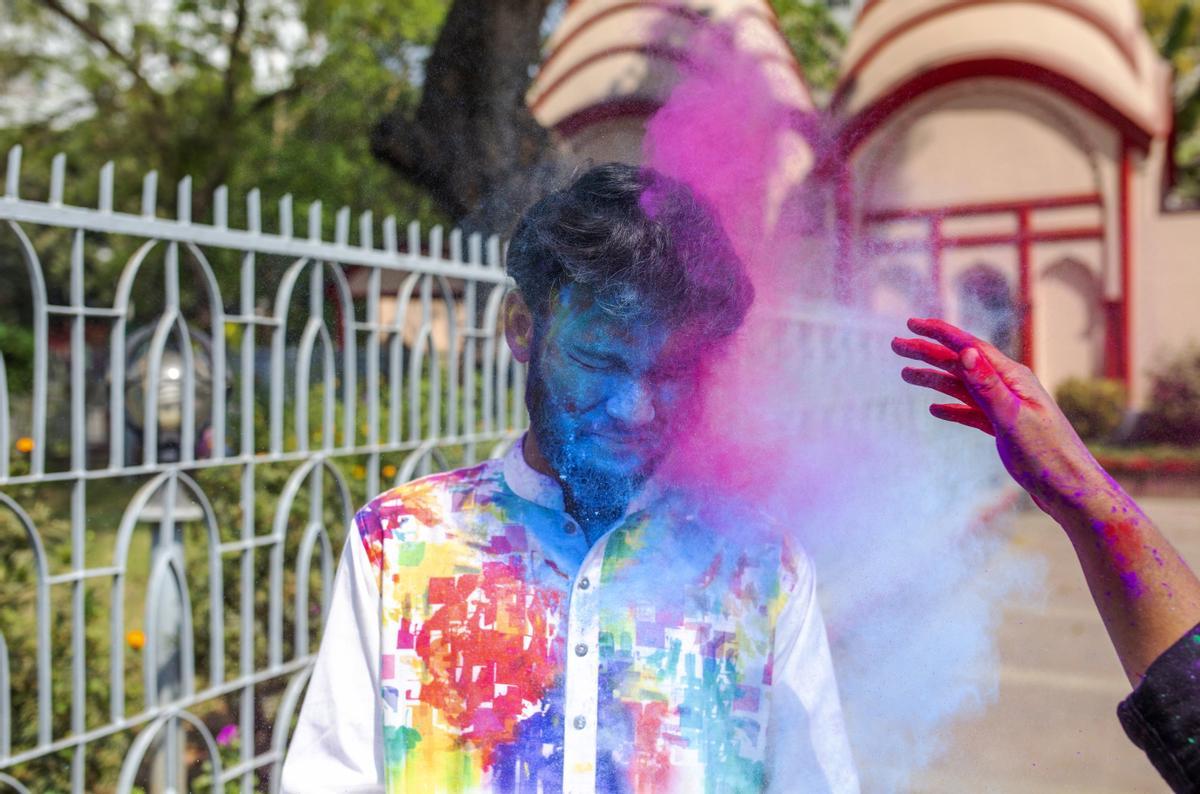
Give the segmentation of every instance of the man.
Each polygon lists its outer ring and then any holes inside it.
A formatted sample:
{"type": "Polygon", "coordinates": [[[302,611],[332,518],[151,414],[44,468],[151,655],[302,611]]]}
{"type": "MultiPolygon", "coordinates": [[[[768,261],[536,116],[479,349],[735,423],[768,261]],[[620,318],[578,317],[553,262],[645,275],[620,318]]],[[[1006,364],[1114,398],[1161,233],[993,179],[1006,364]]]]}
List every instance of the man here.
{"type": "Polygon", "coordinates": [[[284,771],[283,791],[762,791],[857,792],[811,568],[748,509],[688,492],[685,484],[655,481],[654,472],[695,416],[706,366],[743,320],[753,296],[748,278],[713,215],[684,186],[648,171],[616,164],[596,167],[528,211],[510,242],[507,267],[517,286],[505,303],[505,335],[516,359],[528,365],[526,400],[532,428],[503,459],[409,483],[377,497],[358,514],[337,574],[327,627],[284,771]]]}

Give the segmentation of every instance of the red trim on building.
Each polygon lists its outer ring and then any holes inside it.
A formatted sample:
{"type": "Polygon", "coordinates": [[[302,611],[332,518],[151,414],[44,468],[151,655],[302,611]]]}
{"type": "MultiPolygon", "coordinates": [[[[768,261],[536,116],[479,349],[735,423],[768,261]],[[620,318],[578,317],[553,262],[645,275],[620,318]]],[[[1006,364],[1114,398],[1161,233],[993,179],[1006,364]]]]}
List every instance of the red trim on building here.
{"type": "Polygon", "coordinates": [[[587,67],[605,59],[622,54],[639,54],[651,59],[657,59],[678,64],[685,63],[687,59],[686,51],[673,47],[654,44],[641,44],[639,45],[623,45],[606,48],[595,52],[569,67],[557,78],[534,100],[530,104],[530,108],[535,112],[568,80],[587,67]]]}
{"type": "MultiPolygon", "coordinates": [[[[890,29],[873,43],[858,59],[844,67],[842,82],[850,81],[894,41],[912,30],[934,19],[957,12],[986,5],[1010,4],[1023,3],[1052,8],[1078,18],[1096,28],[1117,48],[1129,67],[1137,71],[1136,57],[1131,41],[1106,19],[1087,6],[1070,0],[957,0],[925,11],[907,19],[890,29]]],[[[864,18],[874,3],[870,3],[860,11],[859,21],[864,18]]]]}
{"type": "Polygon", "coordinates": [[[1035,369],[1033,337],[1033,319],[1031,241],[1030,215],[1028,209],[1018,210],[1018,254],[1019,274],[1020,350],[1020,360],[1031,369],[1035,369]]]}
{"type": "Polygon", "coordinates": [[[1119,338],[1122,342],[1118,361],[1117,376],[1125,382],[1127,389],[1132,386],[1132,370],[1131,366],[1132,346],[1131,308],[1132,304],[1132,207],[1131,199],[1132,187],[1132,148],[1129,141],[1123,139],[1121,149],[1120,176],[1118,205],[1120,245],[1121,291],[1119,338]]]}
{"type": "Polygon", "coordinates": [[[843,156],[848,157],[875,131],[897,112],[922,95],[936,89],[959,81],[988,77],[1010,78],[1040,85],[1065,96],[1116,128],[1119,133],[1140,149],[1148,148],[1152,135],[1102,97],[1069,77],[1039,65],[1007,58],[983,58],[951,63],[925,71],[894,87],[847,122],[839,139],[843,156]]]}
{"type": "MultiPolygon", "coordinates": [[[[855,25],[859,24],[866,16],[880,4],[881,0],[867,0],[860,9],[855,20],[855,25]]],[[[577,0],[570,0],[570,2],[574,2],[577,0]]]]}
{"type": "Polygon", "coordinates": [[[836,299],[843,304],[849,303],[855,292],[852,287],[857,275],[855,271],[853,250],[854,232],[854,177],[848,161],[842,160],[838,164],[834,185],[835,251],[835,271],[836,275],[834,289],[836,299]]]}
{"type": "MultiPolygon", "coordinates": [[[[593,25],[614,14],[639,10],[654,9],[697,24],[708,21],[708,16],[686,5],[668,0],[641,0],[637,2],[623,2],[603,9],[581,22],[557,44],[542,63],[539,74],[543,75],[565,49],[567,44],[593,25]]],[[[588,65],[609,55],[630,52],[639,52],[651,56],[659,56],[665,52],[671,55],[665,59],[678,63],[686,60],[684,50],[654,43],[623,45],[608,48],[592,54],[570,67],[543,90],[536,81],[531,90],[536,90],[536,98],[529,100],[529,107],[535,111],[570,77],[588,65]]],[[[776,15],[769,5],[764,10],[744,9],[733,18],[750,17],[758,19],[769,25],[776,33],[786,55],[771,55],[763,53],[760,57],[765,62],[780,63],[796,74],[811,106],[812,97],[801,66],[792,55],[776,15]]]]}
{"type": "Polygon", "coordinates": [[[991,246],[1016,246],[1018,256],[1018,297],[1017,304],[1020,340],[1019,358],[1032,368],[1036,359],[1033,330],[1032,267],[1032,246],[1036,244],[1070,241],[1104,241],[1103,226],[1076,226],[1040,229],[1033,228],[1032,217],[1036,211],[1085,206],[1103,206],[1099,194],[1077,194],[1072,195],[980,203],[969,203],[939,207],[879,210],[866,215],[867,222],[877,224],[908,220],[926,220],[930,223],[926,239],[890,240],[875,238],[869,241],[868,248],[876,255],[888,251],[925,251],[930,257],[930,277],[940,304],[943,294],[942,257],[945,250],[991,246]],[[1012,232],[956,235],[945,235],[943,223],[946,218],[1012,214],[1016,216],[1016,230],[1012,232]]]}
{"type": "Polygon", "coordinates": [[[942,316],[944,312],[944,294],[943,253],[947,241],[943,234],[943,218],[940,214],[929,217],[930,228],[929,233],[930,277],[933,285],[935,305],[931,308],[936,316],[942,316]]]}
{"type": "MultiPolygon", "coordinates": [[[[876,238],[872,241],[873,250],[903,251],[912,250],[917,251],[932,250],[935,244],[941,252],[947,249],[1009,245],[1018,245],[1025,241],[1031,244],[1078,241],[1103,241],[1104,231],[1102,227],[1074,227],[1037,231],[1032,229],[1026,232],[965,235],[943,235],[939,225],[938,236],[935,240],[932,230],[929,240],[891,240],[876,238]]],[[[942,219],[935,217],[930,221],[942,219]]]]}
{"type": "Polygon", "coordinates": [[[554,126],[555,131],[564,138],[570,138],[591,125],[620,118],[649,118],[663,105],[659,100],[645,97],[632,96],[613,99],[590,105],[565,117],[554,126]]]}
{"type": "Polygon", "coordinates": [[[1103,240],[1103,227],[1092,227],[1077,227],[1036,231],[1030,229],[1016,234],[987,234],[952,236],[943,238],[943,245],[948,248],[973,247],[1010,244],[1063,242],[1093,240],[1103,240]]]}
{"type": "Polygon", "coordinates": [[[592,26],[613,15],[633,11],[657,10],[694,23],[703,21],[705,16],[692,8],[675,2],[657,2],[653,0],[639,0],[632,2],[618,3],[602,9],[590,17],[578,23],[547,55],[541,65],[541,72],[545,73],[564,51],[567,45],[592,26]]]}
{"type": "Polygon", "coordinates": [[[1099,206],[1103,203],[1099,193],[1087,193],[1050,197],[1041,197],[984,202],[956,204],[927,208],[908,208],[873,211],[866,215],[866,221],[875,222],[922,218],[935,216],[948,217],[996,214],[1012,212],[1025,208],[1036,210],[1067,208],[1092,205],[1099,206]]]}
{"type": "Polygon", "coordinates": [[[1124,376],[1121,370],[1122,349],[1123,345],[1120,327],[1122,322],[1123,300],[1105,300],[1103,304],[1105,323],[1104,378],[1124,380],[1124,376]]]}

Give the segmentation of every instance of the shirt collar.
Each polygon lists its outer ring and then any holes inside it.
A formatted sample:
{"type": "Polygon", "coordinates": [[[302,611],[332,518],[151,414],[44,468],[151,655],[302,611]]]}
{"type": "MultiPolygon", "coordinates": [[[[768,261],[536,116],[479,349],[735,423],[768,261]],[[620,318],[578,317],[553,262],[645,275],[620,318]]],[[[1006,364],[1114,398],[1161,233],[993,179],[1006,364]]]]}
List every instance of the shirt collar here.
{"type": "MultiPolygon", "coordinates": [[[[545,508],[559,512],[565,512],[563,492],[560,484],[553,478],[537,471],[528,464],[524,455],[525,434],[511,446],[502,459],[502,469],[504,478],[510,489],[518,496],[545,508]]],[[[655,501],[662,492],[660,486],[652,479],[632,499],[625,512],[623,518],[645,508],[655,501]]]]}
{"type": "Polygon", "coordinates": [[[564,502],[562,488],[556,480],[533,469],[527,462],[524,455],[525,434],[505,453],[502,463],[504,478],[509,487],[517,496],[543,507],[559,512],[564,512],[564,502]]]}

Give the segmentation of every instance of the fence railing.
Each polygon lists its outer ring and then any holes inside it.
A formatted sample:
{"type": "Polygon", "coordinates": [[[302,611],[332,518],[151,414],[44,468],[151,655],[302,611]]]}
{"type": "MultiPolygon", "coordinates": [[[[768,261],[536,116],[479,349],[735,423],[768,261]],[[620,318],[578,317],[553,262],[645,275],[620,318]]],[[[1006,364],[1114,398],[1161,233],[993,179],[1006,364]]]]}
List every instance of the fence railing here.
{"type": "Polygon", "coordinates": [[[144,178],[140,214],[115,210],[112,164],[102,170],[97,208],[64,205],[65,160],[54,159],[45,201],[21,197],[21,149],[10,151],[0,214],[0,281],[12,299],[0,305],[0,325],[25,333],[24,355],[0,352],[0,549],[11,564],[0,580],[0,781],[21,791],[181,790],[273,787],[328,603],[334,559],[355,506],[390,483],[492,454],[523,427],[522,371],[496,333],[505,285],[499,240],[409,225],[403,246],[394,220],[361,215],[353,243],[348,209],[336,213],[333,240],[323,240],[321,205],[310,206],[308,236],[294,235],[291,198],[283,198],[269,234],[257,191],[245,196],[245,228],[231,228],[226,190],[211,197],[211,223],[191,218],[191,186],[179,184],[174,219],[157,216],[155,175],[144,178]]]}
{"type": "MultiPolygon", "coordinates": [[[[353,243],[348,209],[334,214],[332,240],[322,240],[325,221],[319,202],[309,206],[307,235],[295,235],[292,200],[284,196],[267,230],[259,194],[253,190],[239,207],[244,228],[233,228],[226,190],[208,197],[209,223],[192,218],[189,181],[177,186],[175,218],[159,217],[155,175],[143,179],[139,212],[117,209],[111,164],[101,170],[96,208],[64,203],[65,159],[54,159],[40,199],[22,198],[21,149],[10,151],[0,213],[0,489],[0,729],[0,781],[19,791],[273,790],[327,610],[334,561],[355,507],[391,483],[495,454],[524,428],[523,372],[499,337],[500,303],[507,285],[500,240],[408,225],[403,246],[394,220],[360,215],[353,243]]],[[[905,423],[922,412],[894,390],[863,388],[862,372],[895,374],[887,359],[888,325],[838,309],[802,308],[770,317],[775,343],[793,359],[815,362],[828,377],[797,388],[795,422],[905,423]]]]}

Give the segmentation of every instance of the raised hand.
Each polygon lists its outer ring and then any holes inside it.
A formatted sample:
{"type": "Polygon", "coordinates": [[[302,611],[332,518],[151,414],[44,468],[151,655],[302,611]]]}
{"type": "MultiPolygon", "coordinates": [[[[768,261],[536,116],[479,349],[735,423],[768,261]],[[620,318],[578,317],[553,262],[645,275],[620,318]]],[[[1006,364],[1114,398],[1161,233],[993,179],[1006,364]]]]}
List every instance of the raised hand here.
{"type": "Polygon", "coordinates": [[[929,364],[936,368],[905,367],[901,374],[905,382],[933,389],[960,402],[931,404],[930,411],[937,418],[973,427],[995,436],[998,452],[1009,474],[1052,516],[1061,508],[1077,508],[1097,489],[1107,492],[1110,481],[1060,410],[1029,368],[1011,359],[990,344],[940,319],[909,319],[908,329],[926,338],[895,338],[891,346],[898,355],[929,364]]]}
{"type": "Polygon", "coordinates": [[[1150,663],[1200,620],[1200,581],[1129,495],[1099,465],[1029,368],[1013,361],[990,344],[942,320],[911,319],[908,328],[923,338],[893,339],[892,348],[899,355],[929,364],[934,368],[904,368],[903,380],[953,397],[959,402],[930,405],[933,416],[994,434],[1001,459],[1011,475],[1067,532],[1114,647],[1132,684],[1140,681],[1150,663]]]}

